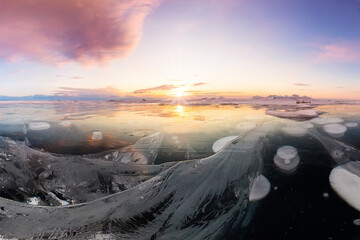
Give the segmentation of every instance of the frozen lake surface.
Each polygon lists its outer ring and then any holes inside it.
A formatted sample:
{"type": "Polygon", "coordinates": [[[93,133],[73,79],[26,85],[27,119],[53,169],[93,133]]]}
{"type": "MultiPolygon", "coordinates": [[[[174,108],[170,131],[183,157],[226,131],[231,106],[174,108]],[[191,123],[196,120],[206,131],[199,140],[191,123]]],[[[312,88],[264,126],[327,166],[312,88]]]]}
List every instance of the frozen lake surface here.
{"type": "Polygon", "coordinates": [[[324,105],[309,109],[284,106],[219,105],[199,106],[179,106],[152,104],[124,104],[113,102],[74,102],[14,103],[0,102],[0,237],[12,239],[44,238],[53,239],[66,238],[77,239],[360,239],[360,184],[360,105],[324,105]]]}

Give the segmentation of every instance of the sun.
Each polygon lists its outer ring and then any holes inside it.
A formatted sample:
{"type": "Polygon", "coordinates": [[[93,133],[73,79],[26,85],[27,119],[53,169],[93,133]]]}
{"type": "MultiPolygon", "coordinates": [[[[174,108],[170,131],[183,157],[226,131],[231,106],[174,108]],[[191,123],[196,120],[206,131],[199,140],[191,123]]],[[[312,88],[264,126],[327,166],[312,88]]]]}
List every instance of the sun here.
{"type": "Polygon", "coordinates": [[[179,98],[180,98],[184,96],[184,92],[182,91],[177,91],[175,94],[176,97],[179,98]]]}

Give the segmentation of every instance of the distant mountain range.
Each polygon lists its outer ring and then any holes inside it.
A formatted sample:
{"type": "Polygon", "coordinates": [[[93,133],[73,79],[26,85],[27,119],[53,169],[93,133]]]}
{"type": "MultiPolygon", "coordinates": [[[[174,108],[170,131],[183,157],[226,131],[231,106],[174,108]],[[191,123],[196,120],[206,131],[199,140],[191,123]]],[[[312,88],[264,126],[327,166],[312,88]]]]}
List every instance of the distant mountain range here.
{"type": "Polygon", "coordinates": [[[0,96],[0,101],[76,101],[74,100],[83,101],[100,101],[115,100],[119,101],[124,100],[139,101],[143,100],[140,98],[132,96],[126,96],[122,97],[116,96],[72,96],[50,95],[41,95],[35,94],[37,95],[23,96],[0,96]]]}

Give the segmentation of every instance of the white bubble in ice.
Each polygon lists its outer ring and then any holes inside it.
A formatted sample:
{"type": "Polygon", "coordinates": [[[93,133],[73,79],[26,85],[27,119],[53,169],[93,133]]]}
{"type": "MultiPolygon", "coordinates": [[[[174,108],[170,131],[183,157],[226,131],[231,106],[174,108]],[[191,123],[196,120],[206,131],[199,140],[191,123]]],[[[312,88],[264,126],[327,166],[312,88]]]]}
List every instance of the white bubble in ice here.
{"type": "Polygon", "coordinates": [[[101,131],[93,131],[92,136],[92,140],[102,140],[103,139],[103,135],[101,131]]]}
{"type": "Polygon", "coordinates": [[[338,166],[332,170],[329,177],[329,181],[331,186],[336,193],[346,202],[352,207],[359,211],[360,211],[360,177],[357,175],[347,170],[341,166],[338,166]]]}
{"type": "Polygon", "coordinates": [[[37,131],[46,130],[50,128],[50,124],[46,122],[31,122],[30,124],[29,122],[29,126],[28,124],[30,130],[37,131]]]}
{"type": "Polygon", "coordinates": [[[340,124],[328,124],[323,127],[323,130],[331,136],[335,137],[339,137],[343,136],[347,129],[344,125],[340,124]]]}
{"type": "Polygon", "coordinates": [[[242,131],[246,131],[254,129],[257,125],[256,122],[239,122],[241,123],[237,124],[235,128],[238,130],[242,131]]]}
{"type": "Polygon", "coordinates": [[[329,196],[330,195],[326,192],[324,192],[323,195],[324,198],[328,198],[329,196]]]}
{"type": "Polygon", "coordinates": [[[294,158],[290,159],[284,159],[280,157],[276,154],[274,158],[274,162],[276,166],[283,170],[287,172],[291,172],[297,168],[300,162],[300,160],[299,156],[295,156],[294,158]]]}
{"type": "Polygon", "coordinates": [[[312,119],[311,122],[321,125],[330,124],[341,123],[345,120],[338,118],[323,118],[317,117],[319,118],[312,119]]]}
{"type": "Polygon", "coordinates": [[[27,203],[31,205],[35,205],[36,206],[40,204],[40,198],[38,197],[30,197],[29,199],[28,197],[27,203]]]}
{"type": "Polygon", "coordinates": [[[294,147],[288,146],[282,146],[284,147],[280,147],[277,151],[277,153],[274,158],[274,162],[276,166],[283,170],[288,171],[286,172],[292,171],[295,169],[296,169],[300,162],[300,159],[298,155],[297,151],[294,147]]]}
{"type": "Polygon", "coordinates": [[[358,123],[350,122],[351,123],[347,123],[343,124],[347,127],[351,127],[350,128],[358,126],[358,123]]]}
{"type": "Polygon", "coordinates": [[[289,126],[282,128],[283,131],[288,134],[292,136],[298,137],[302,137],[302,136],[306,135],[307,131],[305,128],[297,126],[289,126]]]}
{"type": "Polygon", "coordinates": [[[336,149],[334,150],[330,153],[333,158],[338,159],[342,159],[344,156],[344,152],[342,150],[336,149]]]}
{"type": "Polygon", "coordinates": [[[261,175],[260,175],[256,178],[255,178],[252,184],[252,185],[249,196],[249,201],[251,202],[255,201],[260,200],[267,196],[270,191],[271,185],[269,181],[265,176],[261,175]]]}
{"type": "Polygon", "coordinates": [[[353,222],[354,225],[359,226],[360,226],[360,219],[354,219],[353,222]]]}
{"type": "Polygon", "coordinates": [[[313,124],[308,122],[309,123],[304,123],[302,126],[307,129],[313,128],[315,126],[313,124]]]}
{"type": "Polygon", "coordinates": [[[65,127],[69,127],[72,123],[71,121],[61,121],[59,124],[65,127]]]}
{"type": "Polygon", "coordinates": [[[284,146],[280,147],[277,151],[277,155],[281,158],[285,160],[286,159],[290,159],[288,160],[295,158],[298,154],[297,150],[295,150],[297,149],[291,146],[284,146]]]}
{"type": "Polygon", "coordinates": [[[28,127],[25,125],[23,125],[23,133],[26,135],[28,131],[28,127]]]}
{"type": "Polygon", "coordinates": [[[215,141],[212,147],[213,152],[217,152],[221,150],[223,148],[230,142],[239,137],[240,136],[228,136],[217,140],[218,141],[215,141]]]}

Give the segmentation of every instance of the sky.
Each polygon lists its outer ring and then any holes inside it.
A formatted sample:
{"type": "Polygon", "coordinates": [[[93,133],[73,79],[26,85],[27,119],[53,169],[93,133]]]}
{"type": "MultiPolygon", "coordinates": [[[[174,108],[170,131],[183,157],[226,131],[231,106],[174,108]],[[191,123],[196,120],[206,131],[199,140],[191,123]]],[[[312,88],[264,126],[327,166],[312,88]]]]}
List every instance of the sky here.
{"type": "Polygon", "coordinates": [[[360,0],[166,0],[16,0],[0,0],[0,96],[25,96],[38,94],[55,96],[120,97],[155,97],[164,98],[174,96],[201,97],[219,96],[240,97],[299,94],[319,98],[360,99],[360,0]]]}

